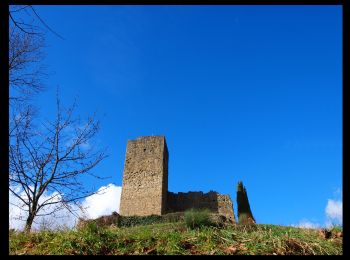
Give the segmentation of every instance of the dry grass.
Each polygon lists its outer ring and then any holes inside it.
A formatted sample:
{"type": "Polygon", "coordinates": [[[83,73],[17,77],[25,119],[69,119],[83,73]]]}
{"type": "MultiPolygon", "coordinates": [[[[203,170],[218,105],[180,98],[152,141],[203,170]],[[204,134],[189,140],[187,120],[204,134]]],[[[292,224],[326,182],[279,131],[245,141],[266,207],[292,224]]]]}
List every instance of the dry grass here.
{"type": "Polygon", "coordinates": [[[27,235],[21,232],[10,232],[10,254],[16,255],[25,254],[61,254],[74,255],[78,254],[87,255],[122,255],[145,254],[178,255],[187,254],[204,255],[228,254],[241,255],[339,255],[343,254],[342,245],[342,238],[334,235],[327,239],[322,236],[319,230],[270,225],[251,225],[247,226],[237,225],[223,228],[211,227],[203,227],[196,229],[188,229],[183,221],[173,223],[164,223],[121,228],[116,227],[100,228],[93,224],[78,230],[46,231],[38,232],[27,235]]]}

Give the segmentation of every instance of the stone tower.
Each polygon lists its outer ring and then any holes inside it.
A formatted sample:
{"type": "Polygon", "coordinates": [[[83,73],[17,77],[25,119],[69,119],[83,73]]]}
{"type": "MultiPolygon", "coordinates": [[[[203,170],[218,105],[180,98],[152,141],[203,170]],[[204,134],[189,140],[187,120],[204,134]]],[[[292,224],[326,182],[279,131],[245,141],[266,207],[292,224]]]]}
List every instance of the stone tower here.
{"type": "Polygon", "coordinates": [[[124,216],[130,216],[134,215],[143,216],[155,214],[156,215],[161,215],[166,213],[167,207],[168,175],[168,150],[164,136],[147,136],[128,141],[124,168],[122,188],[120,207],[120,214],[124,216]]]}

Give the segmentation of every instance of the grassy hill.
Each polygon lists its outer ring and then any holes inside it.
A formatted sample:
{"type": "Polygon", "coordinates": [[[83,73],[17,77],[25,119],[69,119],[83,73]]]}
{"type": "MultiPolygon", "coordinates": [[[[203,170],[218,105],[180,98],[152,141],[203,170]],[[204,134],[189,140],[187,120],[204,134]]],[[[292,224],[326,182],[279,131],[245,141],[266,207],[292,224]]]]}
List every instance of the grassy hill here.
{"type": "Polygon", "coordinates": [[[16,231],[10,231],[9,237],[10,245],[9,251],[11,255],[34,254],[55,254],[110,255],[156,254],[191,254],[198,255],[202,254],[215,255],[227,254],[248,255],[324,255],[339,255],[343,254],[342,245],[342,237],[332,236],[326,239],[320,234],[320,230],[270,225],[253,225],[247,226],[237,225],[220,228],[213,226],[206,226],[196,229],[189,229],[183,221],[171,223],[161,223],[129,227],[99,227],[95,224],[91,223],[78,230],[43,231],[27,234],[16,231]]]}

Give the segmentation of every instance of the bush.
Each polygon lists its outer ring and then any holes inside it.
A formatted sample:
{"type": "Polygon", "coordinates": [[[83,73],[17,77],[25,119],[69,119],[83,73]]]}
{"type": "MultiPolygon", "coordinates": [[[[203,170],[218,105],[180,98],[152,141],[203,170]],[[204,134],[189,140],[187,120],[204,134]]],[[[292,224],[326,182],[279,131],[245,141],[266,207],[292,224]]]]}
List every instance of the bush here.
{"type": "Polygon", "coordinates": [[[92,224],[96,225],[96,227],[108,227],[112,225],[119,226],[120,218],[122,217],[116,212],[114,212],[110,215],[105,215],[95,219],[85,219],[79,218],[78,224],[77,225],[77,229],[80,229],[92,224]]]}
{"type": "Polygon", "coordinates": [[[192,228],[192,229],[205,226],[209,226],[213,225],[213,224],[210,218],[210,214],[209,210],[205,209],[203,210],[196,210],[192,209],[187,211],[186,211],[184,215],[185,222],[187,227],[192,228]]]}
{"type": "Polygon", "coordinates": [[[332,232],[342,232],[343,230],[343,226],[338,224],[332,224],[330,228],[328,229],[332,232]]]}
{"type": "Polygon", "coordinates": [[[122,227],[127,227],[139,225],[145,225],[158,223],[163,222],[163,220],[162,216],[155,215],[152,215],[148,216],[121,216],[120,220],[119,221],[119,226],[122,227]]]}
{"type": "Polygon", "coordinates": [[[165,223],[166,222],[176,222],[183,221],[184,219],[184,212],[176,212],[172,213],[168,213],[162,216],[162,217],[165,223]]]}

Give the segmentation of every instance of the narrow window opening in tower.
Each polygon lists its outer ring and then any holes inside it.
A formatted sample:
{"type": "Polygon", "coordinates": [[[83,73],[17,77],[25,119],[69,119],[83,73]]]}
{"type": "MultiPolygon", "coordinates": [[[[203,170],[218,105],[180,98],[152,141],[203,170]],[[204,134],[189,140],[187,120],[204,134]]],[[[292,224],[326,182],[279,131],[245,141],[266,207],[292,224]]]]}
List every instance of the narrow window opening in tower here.
{"type": "Polygon", "coordinates": [[[146,150],[147,149],[144,149],[144,153],[146,150]]]}

